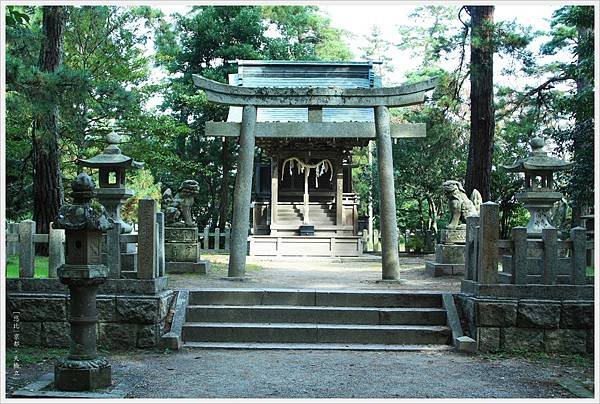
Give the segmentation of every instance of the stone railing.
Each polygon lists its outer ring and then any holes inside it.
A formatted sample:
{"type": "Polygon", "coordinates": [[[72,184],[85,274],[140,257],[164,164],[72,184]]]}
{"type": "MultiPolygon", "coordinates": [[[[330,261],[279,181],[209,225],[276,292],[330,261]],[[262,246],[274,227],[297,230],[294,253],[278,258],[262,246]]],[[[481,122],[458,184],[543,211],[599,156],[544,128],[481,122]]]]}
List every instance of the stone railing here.
{"type": "Polygon", "coordinates": [[[578,226],[570,231],[570,240],[559,240],[557,230],[553,228],[543,229],[542,239],[528,239],[526,227],[517,227],[512,230],[512,237],[508,240],[499,239],[499,224],[498,205],[490,202],[481,205],[480,216],[468,216],[467,221],[467,230],[465,250],[465,280],[473,281],[482,284],[582,285],[593,283],[593,278],[586,277],[586,250],[591,247],[586,239],[586,230],[578,226]],[[499,273],[499,264],[503,265],[499,273]]]}
{"type": "Polygon", "coordinates": [[[461,283],[461,293],[456,297],[463,321],[470,336],[477,341],[479,351],[497,351],[592,352],[594,343],[594,294],[593,277],[586,276],[586,251],[589,247],[584,228],[578,227],[571,229],[569,240],[559,240],[557,230],[553,228],[543,229],[541,238],[527,238],[527,229],[523,227],[513,228],[511,240],[499,239],[499,209],[497,204],[488,202],[481,205],[479,216],[468,216],[465,249],[465,278],[461,283]]]}
{"type": "MultiPolygon", "coordinates": [[[[121,229],[119,223],[106,233],[106,259],[105,263],[109,268],[109,278],[116,279],[123,278],[152,279],[163,276],[165,272],[164,243],[164,225],[163,212],[156,212],[157,202],[151,199],[143,199],[139,201],[138,220],[139,233],[121,234],[121,229]],[[124,255],[125,244],[136,244],[138,258],[136,267],[129,271],[123,271],[122,259],[124,255]]],[[[19,278],[33,278],[35,261],[35,243],[49,243],[49,265],[48,278],[57,278],[57,268],[64,264],[65,252],[65,232],[61,229],[54,229],[51,225],[49,234],[35,234],[35,222],[31,220],[25,220],[18,224],[18,233],[10,232],[15,228],[14,224],[10,224],[6,235],[7,251],[12,251],[19,255],[19,278]]]]}
{"type": "Polygon", "coordinates": [[[50,225],[50,230],[49,234],[35,234],[36,224],[33,220],[25,220],[19,223],[8,223],[6,237],[6,248],[7,255],[19,255],[19,277],[33,278],[35,265],[35,243],[45,243],[49,244],[48,250],[49,254],[48,261],[49,264],[48,277],[57,278],[57,269],[64,263],[65,257],[65,231],[62,229],[54,229],[52,222],[50,225]]]}
{"type": "Polygon", "coordinates": [[[138,234],[121,234],[121,229],[118,223],[106,233],[106,264],[109,269],[109,277],[116,279],[123,278],[152,279],[165,276],[165,252],[164,245],[165,237],[164,212],[157,212],[157,202],[149,198],[139,200],[138,215],[138,234]],[[137,266],[129,271],[124,271],[121,260],[123,256],[124,244],[137,243],[137,266]]]}
{"type": "Polygon", "coordinates": [[[209,226],[206,226],[203,231],[203,232],[199,234],[200,241],[201,251],[206,252],[212,251],[213,252],[229,252],[230,248],[231,231],[229,226],[225,227],[222,233],[221,229],[217,227],[211,233],[209,226]]]}

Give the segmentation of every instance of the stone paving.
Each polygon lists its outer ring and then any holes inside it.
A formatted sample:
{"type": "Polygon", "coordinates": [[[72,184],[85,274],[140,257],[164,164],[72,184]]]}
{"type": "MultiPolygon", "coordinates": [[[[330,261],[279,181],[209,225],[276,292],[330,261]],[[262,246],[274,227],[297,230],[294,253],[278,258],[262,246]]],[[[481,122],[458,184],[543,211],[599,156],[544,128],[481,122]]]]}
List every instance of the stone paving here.
{"type": "Polygon", "coordinates": [[[433,278],[425,273],[425,261],[433,259],[433,255],[412,256],[400,255],[400,283],[377,282],[381,280],[381,258],[374,255],[366,255],[361,258],[307,258],[303,257],[293,258],[289,257],[275,258],[248,257],[246,274],[249,279],[239,282],[226,280],[228,255],[203,255],[202,258],[211,261],[211,270],[208,275],[188,274],[169,274],[169,287],[174,288],[230,287],[253,288],[306,288],[329,289],[367,289],[390,290],[424,290],[459,291],[461,276],[449,276],[433,278]]]}

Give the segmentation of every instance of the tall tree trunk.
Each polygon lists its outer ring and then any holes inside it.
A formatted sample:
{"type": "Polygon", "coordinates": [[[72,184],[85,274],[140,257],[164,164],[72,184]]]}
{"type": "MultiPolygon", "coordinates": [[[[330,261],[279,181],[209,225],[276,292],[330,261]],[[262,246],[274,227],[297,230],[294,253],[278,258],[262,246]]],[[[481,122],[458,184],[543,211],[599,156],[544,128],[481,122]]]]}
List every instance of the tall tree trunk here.
{"type": "Polygon", "coordinates": [[[428,210],[429,214],[428,225],[428,230],[433,230],[436,234],[438,230],[437,223],[438,210],[432,195],[428,194],[426,196],[428,204],[429,209],[428,210]]]}
{"type": "Polygon", "coordinates": [[[467,6],[471,17],[471,51],[470,74],[471,89],[470,93],[471,109],[471,121],[470,138],[465,187],[469,196],[475,188],[481,193],[483,201],[490,201],[491,173],[495,123],[493,97],[493,22],[494,6],[467,6]]]}
{"type": "MultiPolygon", "coordinates": [[[[572,227],[582,226],[582,222],[581,218],[583,209],[586,208],[577,198],[572,201],[572,227]]],[[[577,93],[580,94],[586,90],[591,85],[583,74],[580,74],[576,80],[577,93]]],[[[573,160],[577,160],[582,151],[582,144],[580,136],[574,136],[573,149],[574,156],[573,160]]],[[[592,29],[587,27],[577,26],[578,42],[581,43],[587,35],[590,35],[592,29]]],[[[584,122],[586,118],[581,112],[575,114],[576,127],[584,122]]],[[[578,65],[582,64],[584,56],[578,53],[578,65]]]]}
{"type": "MultiPolygon", "coordinates": [[[[33,218],[36,223],[36,233],[49,233],[49,224],[56,219],[59,210],[64,200],[64,194],[60,166],[59,136],[57,124],[58,118],[58,108],[55,101],[46,103],[40,103],[39,110],[35,113],[32,131],[34,194],[34,205],[33,218]]],[[[64,6],[43,6],[43,30],[44,36],[38,63],[40,71],[50,73],[56,72],[61,64],[63,41],[63,34],[66,17],[66,10],[64,6]]],[[[47,245],[38,243],[38,254],[47,255],[47,245]]]]}
{"type": "Polygon", "coordinates": [[[229,182],[230,162],[231,158],[230,153],[229,140],[226,136],[222,143],[222,147],[221,158],[223,171],[221,183],[219,214],[218,226],[222,231],[225,227],[229,212],[229,182]]]}

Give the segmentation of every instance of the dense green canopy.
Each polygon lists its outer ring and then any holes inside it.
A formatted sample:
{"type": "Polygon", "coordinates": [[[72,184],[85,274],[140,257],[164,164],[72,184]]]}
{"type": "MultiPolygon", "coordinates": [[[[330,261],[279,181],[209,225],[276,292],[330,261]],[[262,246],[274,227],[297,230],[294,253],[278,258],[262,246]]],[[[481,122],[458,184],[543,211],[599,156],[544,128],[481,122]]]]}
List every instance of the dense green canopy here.
{"type": "MultiPolygon", "coordinates": [[[[384,83],[395,83],[441,77],[439,86],[423,106],[392,110],[393,121],[427,123],[427,138],[400,141],[394,148],[398,227],[432,231],[445,224],[445,206],[439,187],[445,180],[465,178],[469,143],[469,89],[465,86],[472,67],[468,59],[470,20],[459,6],[416,6],[411,17],[414,24],[398,27],[399,43],[383,38],[377,27],[372,28],[362,55],[351,55],[348,34],[331,26],[330,21],[316,6],[193,6],[185,15],[166,15],[150,7],[101,6],[67,7],[60,68],[53,72],[39,70],[39,56],[44,38],[42,6],[8,6],[6,24],[7,52],[6,177],[7,219],[18,220],[32,216],[35,151],[32,147],[32,124],[47,107],[56,107],[60,164],[66,185],[77,174],[76,159],[94,157],[104,149],[103,135],[115,129],[124,135],[123,153],[146,166],[130,174],[130,185],[137,193],[124,209],[127,220],[135,218],[135,200],[148,195],[158,199],[167,186],[175,190],[184,179],[196,179],[202,187],[193,209],[199,226],[223,226],[230,220],[237,146],[233,140],[203,137],[205,122],[226,120],[227,108],[212,104],[191,82],[194,73],[225,83],[237,67],[226,61],[238,59],[320,60],[344,60],[365,57],[383,60],[384,83]],[[418,63],[403,77],[395,76],[387,50],[395,46],[412,51],[418,63]]],[[[569,6],[555,10],[549,32],[538,32],[514,22],[495,22],[492,28],[494,38],[489,45],[497,56],[512,60],[496,80],[494,99],[496,113],[490,197],[500,204],[503,236],[507,236],[509,227],[526,222],[526,213],[514,198],[522,179],[500,168],[529,154],[528,141],[535,136],[544,136],[560,157],[574,160],[573,174],[561,174],[558,181],[577,217],[593,203],[593,70],[593,7],[569,6]],[[543,46],[533,47],[532,40],[540,38],[543,46]],[[558,55],[553,61],[545,62],[546,55],[558,55]]],[[[369,165],[368,148],[354,150],[354,187],[361,196],[360,215],[366,215],[368,199],[372,198],[377,219],[378,182],[376,178],[376,155],[369,165]]],[[[569,220],[555,224],[569,228],[569,220]]]]}

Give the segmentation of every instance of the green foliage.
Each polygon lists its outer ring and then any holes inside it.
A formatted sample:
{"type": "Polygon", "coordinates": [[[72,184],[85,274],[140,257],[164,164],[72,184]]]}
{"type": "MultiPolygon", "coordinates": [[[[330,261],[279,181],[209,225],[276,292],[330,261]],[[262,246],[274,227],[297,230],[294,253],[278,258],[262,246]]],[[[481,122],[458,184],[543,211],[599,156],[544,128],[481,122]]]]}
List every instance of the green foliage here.
{"type": "Polygon", "coordinates": [[[200,184],[201,190],[192,209],[200,227],[229,221],[232,204],[237,144],[219,139],[211,139],[203,137],[205,121],[226,121],[227,108],[209,103],[203,92],[196,89],[191,80],[191,74],[201,74],[214,80],[226,83],[228,75],[237,72],[237,66],[227,62],[237,59],[281,59],[285,60],[348,59],[350,54],[342,39],[343,33],[330,27],[329,20],[318,12],[318,8],[309,6],[231,6],[226,7],[204,6],[193,8],[187,15],[176,15],[174,23],[161,22],[156,28],[156,63],[172,74],[162,87],[163,103],[160,108],[169,114],[170,118],[153,119],[153,126],[135,136],[145,140],[142,148],[131,152],[146,163],[154,177],[166,187],[176,189],[184,179],[196,179],[200,184]]]}
{"type": "Polygon", "coordinates": [[[39,7],[31,8],[30,26],[18,26],[7,29],[7,150],[10,157],[7,161],[7,217],[17,221],[32,209],[31,123],[38,112],[57,104],[60,112],[58,125],[60,137],[61,167],[66,183],[77,174],[78,169],[74,163],[77,158],[89,157],[101,151],[104,145],[98,142],[99,135],[105,134],[108,126],[135,126],[131,123],[143,119],[143,104],[150,94],[143,86],[150,73],[149,59],[144,55],[148,32],[156,15],[144,8],[132,7],[68,7],[68,18],[64,35],[64,51],[62,67],[54,73],[40,72],[36,66],[41,42],[41,15],[39,7]]]}
{"type": "Polygon", "coordinates": [[[23,7],[13,6],[6,6],[6,26],[11,28],[21,26],[27,25],[30,20],[30,16],[27,12],[23,10],[23,7]]]}
{"type": "MultiPolygon", "coordinates": [[[[34,263],[34,278],[48,278],[48,257],[36,256],[34,263]]],[[[6,256],[6,278],[19,278],[19,255],[6,256]]]]}
{"type": "Polygon", "coordinates": [[[128,173],[128,178],[127,187],[133,190],[135,194],[133,197],[128,199],[126,203],[122,207],[121,212],[123,219],[127,222],[138,222],[138,204],[140,199],[147,198],[151,198],[160,201],[161,199],[161,193],[160,184],[156,184],[151,172],[148,169],[144,168],[128,173]]]}
{"type": "Polygon", "coordinates": [[[425,249],[425,241],[422,235],[416,234],[409,236],[407,241],[405,244],[405,250],[417,253],[422,253],[425,249]]]}

